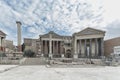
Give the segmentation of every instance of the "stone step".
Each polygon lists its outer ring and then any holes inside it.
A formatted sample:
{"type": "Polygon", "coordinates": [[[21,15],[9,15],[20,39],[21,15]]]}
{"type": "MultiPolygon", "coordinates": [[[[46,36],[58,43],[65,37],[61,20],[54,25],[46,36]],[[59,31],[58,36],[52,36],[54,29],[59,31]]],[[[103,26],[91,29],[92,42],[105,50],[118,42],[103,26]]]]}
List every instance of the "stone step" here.
{"type": "Polygon", "coordinates": [[[20,65],[43,65],[47,64],[47,60],[44,58],[24,58],[20,61],[20,65]]]}

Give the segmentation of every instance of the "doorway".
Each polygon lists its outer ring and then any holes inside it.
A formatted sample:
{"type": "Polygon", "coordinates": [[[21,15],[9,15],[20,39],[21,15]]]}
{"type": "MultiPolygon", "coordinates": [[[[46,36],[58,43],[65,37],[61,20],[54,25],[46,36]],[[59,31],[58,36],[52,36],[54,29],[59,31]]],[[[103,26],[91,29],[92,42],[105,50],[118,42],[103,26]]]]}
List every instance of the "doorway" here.
{"type": "Polygon", "coordinates": [[[68,58],[72,58],[71,50],[69,48],[66,52],[65,57],[68,58]]]}

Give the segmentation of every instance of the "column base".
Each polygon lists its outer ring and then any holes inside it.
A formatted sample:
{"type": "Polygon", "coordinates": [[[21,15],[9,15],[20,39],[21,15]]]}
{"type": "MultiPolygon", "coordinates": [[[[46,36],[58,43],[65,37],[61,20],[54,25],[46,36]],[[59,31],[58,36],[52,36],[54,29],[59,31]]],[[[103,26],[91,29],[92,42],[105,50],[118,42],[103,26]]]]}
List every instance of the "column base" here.
{"type": "Polygon", "coordinates": [[[64,58],[64,54],[61,54],[61,57],[64,58]]]}
{"type": "Polygon", "coordinates": [[[49,54],[49,58],[52,58],[54,56],[51,54],[49,54]]]}
{"type": "Polygon", "coordinates": [[[44,57],[44,54],[42,52],[41,57],[44,57]]]}
{"type": "Polygon", "coordinates": [[[76,59],[78,58],[78,54],[74,54],[73,58],[74,56],[74,59],[76,59]]]}

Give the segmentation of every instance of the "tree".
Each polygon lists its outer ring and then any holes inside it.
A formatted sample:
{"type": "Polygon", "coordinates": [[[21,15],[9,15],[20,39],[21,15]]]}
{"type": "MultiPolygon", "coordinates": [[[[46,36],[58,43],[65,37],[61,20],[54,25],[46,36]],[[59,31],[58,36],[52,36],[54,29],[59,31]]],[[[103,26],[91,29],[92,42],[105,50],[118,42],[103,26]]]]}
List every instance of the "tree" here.
{"type": "Polygon", "coordinates": [[[23,56],[26,57],[35,57],[36,56],[35,52],[34,52],[31,50],[28,50],[24,51],[24,52],[23,56]]]}
{"type": "Polygon", "coordinates": [[[5,53],[4,52],[0,52],[0,57],[7,57],[5,53]]]}
{"type": "Polygon", "coordinates": [[[25,48],[25,44],[23,42],[22,47],[22,52],[24,52],[25,48]]]}

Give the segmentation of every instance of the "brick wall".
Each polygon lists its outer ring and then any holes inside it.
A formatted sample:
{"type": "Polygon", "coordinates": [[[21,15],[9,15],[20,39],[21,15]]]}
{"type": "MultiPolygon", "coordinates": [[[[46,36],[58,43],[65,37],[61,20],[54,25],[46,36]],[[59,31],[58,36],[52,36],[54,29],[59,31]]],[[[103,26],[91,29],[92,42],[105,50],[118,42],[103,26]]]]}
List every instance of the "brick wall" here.
{"type": "Polygon", "coordinates": [[[105,52],[106,57],[107,56],[114,52],[114,46],[120,46],[120,37],[116,38],[115,38],[108,40],[107,39],[104,43],[104,47],[105,51],[104,49],[105,52]]]}

